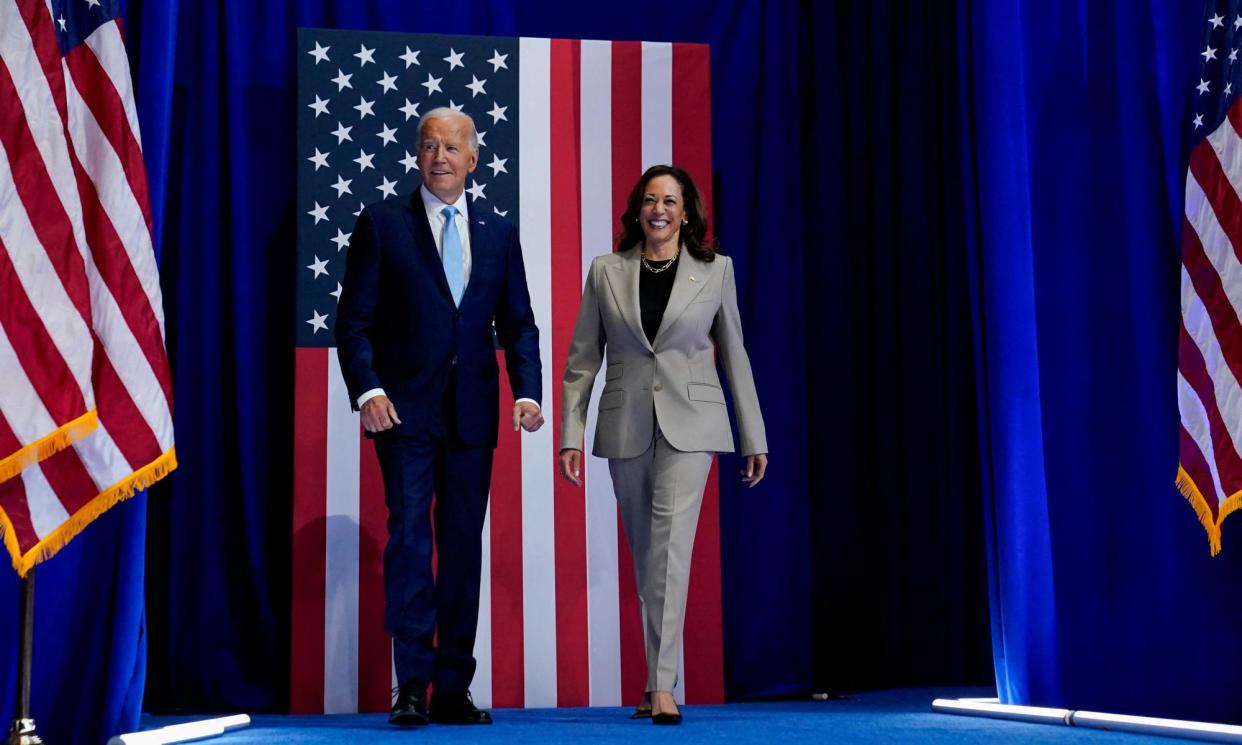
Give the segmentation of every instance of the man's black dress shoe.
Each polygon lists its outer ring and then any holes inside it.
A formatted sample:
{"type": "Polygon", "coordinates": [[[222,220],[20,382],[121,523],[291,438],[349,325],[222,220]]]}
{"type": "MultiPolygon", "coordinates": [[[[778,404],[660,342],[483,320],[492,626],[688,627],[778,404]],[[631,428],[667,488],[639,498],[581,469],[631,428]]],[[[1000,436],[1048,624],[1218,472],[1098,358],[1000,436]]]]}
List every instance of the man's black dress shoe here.
{"type": "Polygon", "coordinates": [[[481,710],[476,707],[469,692],[443,691],[437,691],[433,699],[430,714],[430,719],[432,723],[469,725],[484,724],[490,725],[493,721],[489,713],[481,710]]]}
{"type": "Polygon", "coordinates": [[[418,681],[409,681],[397,688],[397,695],[390,714],[389,723],[400,726],[407,726],[424,725],[428,723],[428,719],[426,699],[426,684],[418,681]]]}

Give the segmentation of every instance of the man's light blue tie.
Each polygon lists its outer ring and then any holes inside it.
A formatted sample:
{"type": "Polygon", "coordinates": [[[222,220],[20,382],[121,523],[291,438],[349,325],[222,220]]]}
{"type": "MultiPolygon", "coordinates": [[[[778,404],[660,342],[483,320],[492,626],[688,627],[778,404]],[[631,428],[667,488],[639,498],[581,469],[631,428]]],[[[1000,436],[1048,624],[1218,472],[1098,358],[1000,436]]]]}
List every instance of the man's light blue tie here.
{"type": "Polygon", "coordinates": [[[464,281],[463,248],[460,235],[454,219],[457,212],[456,207],[448,206],[441,211],[445,219],[445,224],[442,237],[442,260],[445,274],[455,305],[459,305],[464,291],[464,281]]]}

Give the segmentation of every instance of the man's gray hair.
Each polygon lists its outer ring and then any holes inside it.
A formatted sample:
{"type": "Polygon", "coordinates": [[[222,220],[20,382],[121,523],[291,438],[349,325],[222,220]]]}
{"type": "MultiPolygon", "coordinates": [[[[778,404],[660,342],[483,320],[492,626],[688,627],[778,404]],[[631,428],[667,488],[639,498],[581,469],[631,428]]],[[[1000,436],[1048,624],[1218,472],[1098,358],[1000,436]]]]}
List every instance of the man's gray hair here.
{"type": "Polygon", "coordinates": [[[462,111],[448,107],[437,107],[426,112],[419,119],[417,131],[420,138],[425,124],[431,119],[457,117],[465,119],[469,126],[469,144],[472,151],[477,152],[479,148],[477,130],[471,116],[462,111]]]}

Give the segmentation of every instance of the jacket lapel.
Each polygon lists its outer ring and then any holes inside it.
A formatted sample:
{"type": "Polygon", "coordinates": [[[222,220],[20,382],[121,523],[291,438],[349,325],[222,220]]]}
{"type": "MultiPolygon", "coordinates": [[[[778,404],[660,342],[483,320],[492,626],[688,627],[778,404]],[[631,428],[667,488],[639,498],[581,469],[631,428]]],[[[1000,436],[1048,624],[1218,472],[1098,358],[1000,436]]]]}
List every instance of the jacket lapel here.
{"type": "Polygon", "coordinates": [[[688,306],[707,285],[712,272],[713,265],[695,258],[687,251],[683,250],[677,268],[672,290],[662,318],[661,324],[655,338],[657,347],[662,337],[684,312],[688,306]]]}
{"type": "Polygon", "coordinates": [[[439,255],[419,190],[416,189],[409,202],[407,215],[414,240],[415,261],[423,265],[447,299],[452,303],[452,295],[443,268],[443,263],[439,255]]]}
{"type": "Polygon", "coordinates": [[[651,350],[651,345],[642,329],[639,290],[639,274],[641,267],[639,248],[635,247],[617,254],[622,260],[611,264],[606,274],[615,305],[630,328],[646,349],[651,350]]]}

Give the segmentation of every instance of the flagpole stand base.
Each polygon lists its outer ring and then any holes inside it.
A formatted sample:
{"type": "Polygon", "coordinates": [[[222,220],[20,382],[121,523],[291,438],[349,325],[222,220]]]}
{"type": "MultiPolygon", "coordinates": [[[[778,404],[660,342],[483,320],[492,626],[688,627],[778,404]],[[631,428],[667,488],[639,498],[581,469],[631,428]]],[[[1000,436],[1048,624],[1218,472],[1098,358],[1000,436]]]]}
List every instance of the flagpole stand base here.
{"type": "Polygon", "coordinates": [[[36,732],[36,727],[34,719],[30,718],[18,718],[13,720],[11,730],[7,741],[7,745],[42,745],[43,742],[36,732]]]}

